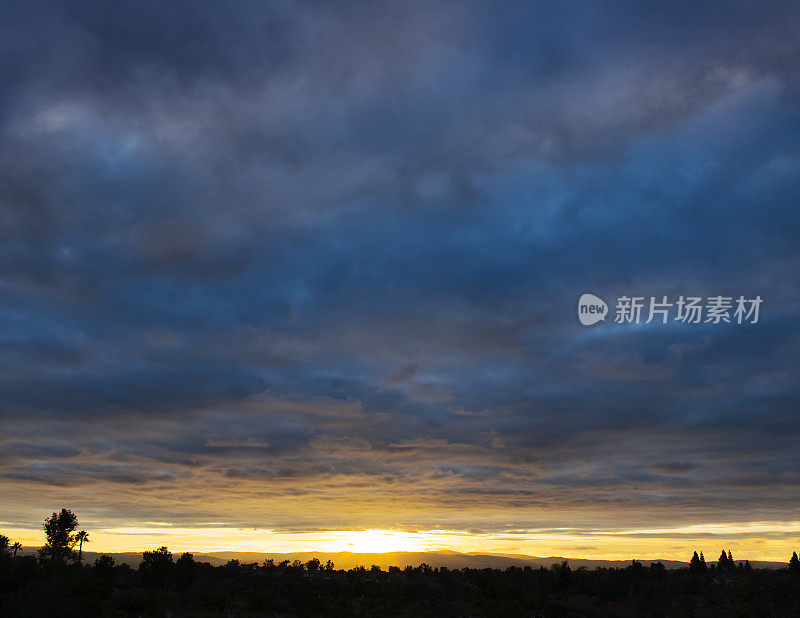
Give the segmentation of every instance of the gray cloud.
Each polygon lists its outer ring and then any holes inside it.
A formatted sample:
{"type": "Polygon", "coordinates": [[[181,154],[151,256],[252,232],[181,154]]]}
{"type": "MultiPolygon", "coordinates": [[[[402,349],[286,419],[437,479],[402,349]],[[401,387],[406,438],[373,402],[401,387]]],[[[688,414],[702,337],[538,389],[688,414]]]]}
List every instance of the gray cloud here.
{"type": "Polygon", "coordinates": [[[91,3],[26,3],[9,7],[1,32],[0,135],[0,413],[6,426],[0,468],[4,490],[18,497],[0,510],[2,520],[37,522],[66,487],[81,487],[76,506],[101,521],[128,518],[265,523],[256,501],[272,504],[270,524],[289,527],[392,523],[382,506],[390,499],[407,499],[403,522],[424,527],[444,522],[487,530],[574,518],[577,526],[716,519],[729,516],[789,518],[796,489],[798,306],[798,63],[797,7],[791,3],[757,6],[604,6],[402,4],[240,3],[223,11],[214,3],[108,7],[91,3]],[[609,298],[624,294],[762,294],[763,320],[753,327],[668,325],[625,331],[608,324],[587,331],[573,319],[575,299],[589,289],[609,298]],[[625,506],[618,520],[593,515],[598,506],[625,506]]]}

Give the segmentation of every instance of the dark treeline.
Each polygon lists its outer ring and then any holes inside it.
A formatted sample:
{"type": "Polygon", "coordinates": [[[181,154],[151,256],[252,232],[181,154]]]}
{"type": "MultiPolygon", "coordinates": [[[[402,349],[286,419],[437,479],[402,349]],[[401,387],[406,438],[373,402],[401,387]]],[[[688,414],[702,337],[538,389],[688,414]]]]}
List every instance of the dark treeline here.
{"type": "Polygon", "coordinates": [[[747,561],[736,562],[729,548],[714,562],[707,563],[703,555],[695,552],[687,569],[667,570],[660,562],[646,566],[634,560],[627,568],[572,569],[566,561],[548,568],[466,569],[431,568],[427,565],[383,570],[376,566],[339,570],[330,561],[243,563],[233,560],[221,567],[195,561],[191,553],[175,556],[165,547],[145,552],[138,569],[116,564],[112,556],[102,556],[90,564],[83,564],[83,544],[90,542],[88,533],[77,530],[77,518],[67,509],[48,517],[44,526],[47,544],[35,555],[21,555],[19,545],[0,535],[0,616],[109,616],[361,616],[688,616],[800,616],[800,562],[795,552],[784,570],[753,570],[747,561]]]}

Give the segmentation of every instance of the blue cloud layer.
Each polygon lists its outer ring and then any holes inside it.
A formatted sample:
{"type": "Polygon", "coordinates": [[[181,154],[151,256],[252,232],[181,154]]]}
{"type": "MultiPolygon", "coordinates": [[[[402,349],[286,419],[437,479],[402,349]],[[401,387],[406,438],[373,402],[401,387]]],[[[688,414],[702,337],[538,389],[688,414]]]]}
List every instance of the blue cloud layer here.
{"type": "Polygon", "coordinates": [[[448,518],[484,528],[532,524],[560,507],[579,513],[614,504],[639,521],[764,517],[790,518],[797,489],[798,325],[800,153],[800,18],[797,5],[589,5],[303,3],[169,4],[22,3],[9,7],[2,28],[0,128],[0,410],[5,426],[0,479],[20,499],[3,503],[0,520],[35,522],[53,487],[80,486],[84,508],[109,521],[142,508],[141,493],[149,491],[151,518],[256,521],[247,501],[185,504],[197,482],[212,483],[221,497],[270,487],[278,504],[292,493],[324,506],[312,517],[270,515],[276,525],[330,526],[344,517],[327,492],[344,486],[363,509],[365,526],[386,515],[370,505],[388,491],[432,506],[405,521],[427,526],[448,518]],[[611,300],[620,295],[762,295],[764,302],[759,325],[579,326],[574,301],[587,290],[611,300]]]}

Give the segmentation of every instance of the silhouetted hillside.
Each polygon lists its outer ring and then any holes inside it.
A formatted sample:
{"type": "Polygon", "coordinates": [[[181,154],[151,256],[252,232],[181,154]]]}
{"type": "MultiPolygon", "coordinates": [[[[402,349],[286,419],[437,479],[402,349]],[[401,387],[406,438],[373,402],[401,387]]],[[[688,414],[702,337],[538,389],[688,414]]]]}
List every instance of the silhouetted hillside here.
{"type": "MultiPolygon", "coordinates": [[[[0,615],[4,618],[154,617],[173,616],[216,617],[234,614],[240,618],[265,618],[307,616],[427,616],[444,617],[617,616],[800,616],[800,562],[795,555],[781,570],[754,569],[750,563],[736,563],[721,554],[717,564],[694,556],[689,567],[669,570],[660,562],[646,566],[635,560],[623,567],[578,567],[565,561],[545,567],[509,566],[505,569],[433,567],[425,563],[412,567],[383,569],[378,564],[341,570],[334,563],[312,558],[306,562],[268,559],[263,562],[231,559],[220,567],[187,553],[175,558],[165,546],[142,554],[137,570],[106,555],[81,565],[78,554],[53,558],[53,552],[40,554],[0,552],[0,615]]],[[[510,560],[506,557],[411,553],[391,555],[400,562],[422,556],[456,560],[510,560]]],[[[336,554],[342,558],[367,557],[381,554],[336,554]]],[[[221,552],[213,558],[219,561],[235,552],[221,552]]],[[[84,553],[82,559],[89,560],[95,556],[84,553]]]]}
{"type": "MultiPolygon", "coordinates": [[[[416,567],[423,563],[435,567],[483,569],[504,569],[511,566],[520,567],[548,568],[553,564],[568,561],[572,568],[624,568],[631,564],[631,560],[596,560],[557,556],[541,557],[518,554],[492,554],[462,553],[449,551],[427,552],[394,552],[372,553],[344,552],[293,552],[289,553],[220,551],[222,552],[193,552],[195,560],[218,566],[226,564],[229,560],[237,560],[242,563],[261,563],[272,558],[276,564],[286,560],[290,562],[298,561],[305,563],[314,558],[319,558],[323,564],[330,559],[338,568],[349,569],[362,565],[367,566],[376,565],[385,570],[394,565],[402,568],[409,566],[416,567]]],[[[125,564],[137,569],[142,559],[141,552],[104,552],[113,557],[117,564],[125,564]]],[[[653,559],[640,561],[646,566],[659,562],[667,569],[687,568],[690,563],[683,561],[653,559]]],[[[785,562],[759,561],[749,561],[753,568],[766,569],[777,569],[786,567],[785,562]]],[[[85,563],[91,563],[104,553],[84,551],[85,563]]],[[[19,555],[33,555],[39,548],[23,548],[19,555]]]]}

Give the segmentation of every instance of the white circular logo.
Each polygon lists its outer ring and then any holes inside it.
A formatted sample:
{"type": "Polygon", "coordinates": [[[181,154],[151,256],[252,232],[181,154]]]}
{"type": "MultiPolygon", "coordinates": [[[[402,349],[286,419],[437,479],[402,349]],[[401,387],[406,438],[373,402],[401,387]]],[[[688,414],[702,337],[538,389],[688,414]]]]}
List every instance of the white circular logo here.
{"type": "Polygon", "coordinates": [[[608,305],[600,298],[590,293],[586,293],[580,296],[578,303],[578,317],[582,325],[588,326],[604,320],[608,312],[608,305]]]}

